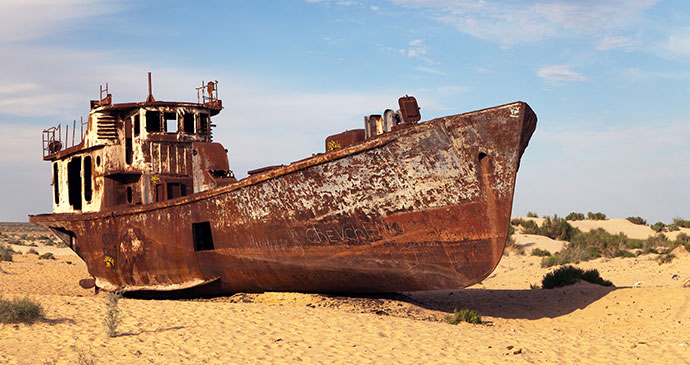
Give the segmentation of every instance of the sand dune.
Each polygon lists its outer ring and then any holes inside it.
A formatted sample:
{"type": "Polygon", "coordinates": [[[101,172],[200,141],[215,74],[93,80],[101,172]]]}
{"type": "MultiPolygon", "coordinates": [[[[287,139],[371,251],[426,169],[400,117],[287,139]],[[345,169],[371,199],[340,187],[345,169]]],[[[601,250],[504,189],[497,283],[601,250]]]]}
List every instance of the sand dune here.
{"type": "Polygon", "coordinates": [[[47,320],[33,324],[0,325],[0,363],[77,363],[80,357],[92,357],[98,363],[268,363],[422,363],[623,363],[636,362],[678,364],[690,362],[690,288],[683,288],[683,283],[690,283],[690,254],[680,252],[671,264],[659,265],[651,255],[625,259],[599,259],[579,264],[584,268],[597,268],[603,277],[614,282],[614,289],[584,283],[554,290],[531,289],[549,270],[540,267],[538,257],[513,255],[505,256],[493,274],[480,284],[464,290],[425,292],[369,297],[337,296],[297,293],[238,294],[209,300],[183,301],[121,299],[124,319],[119,337],[107,337],[103,323],[106,296],[77,286],[77,280],[88,276],[84,263],[73,255],[59,256],[57,260],[38,260],[37,255],[14,255],[15,262],[0,262],[0,293],[6,297],[29,295],[45,307],[47,320]],[[462,323],[454,327],[441,321],[454,308],[472,308],[482,313],[485,324],[473,325],[462,323]]]}

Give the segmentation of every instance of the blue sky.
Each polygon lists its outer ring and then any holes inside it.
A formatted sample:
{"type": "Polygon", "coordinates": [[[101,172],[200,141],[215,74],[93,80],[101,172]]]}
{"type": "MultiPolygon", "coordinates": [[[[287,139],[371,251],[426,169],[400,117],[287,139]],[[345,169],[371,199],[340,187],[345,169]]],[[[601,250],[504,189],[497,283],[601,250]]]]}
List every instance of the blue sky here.
{"type": "Polygon", "coordinates": [[[41,129],[88,115],[88,100],[97,98],[99,85],[108,82],[115,102],[142,101],[146,98],[146,71],[153,71],[153,95],[159,100],[196,100],[195,88],[204,80],[217,80],[226,109],[216,118],[215,138],[229,149],[231,166],[239,177],[254,168],[293,161],[323,150],[324,136],[363,126],[362,116],[395,107],[399,96],[406,94],[417,96],[424,120],[522,100],[528,102],[539,116],[538,128],[525,154],[518,174],[513,215],[523,215],[529,210],[544,214],[601,211],[612,217],[642,216],[651,222],[690,216],[690,18],[690,4],[683,1],[640,0],[592,1],[532,1],[406,0],[372,1],[299,0],[287,1],[163,1],[31,0],[18,2],[1,0],[0,5],[0,165],[0,221],[26,221],[29,214],[51,211],[49,163],[41,161],[41,129]]]}

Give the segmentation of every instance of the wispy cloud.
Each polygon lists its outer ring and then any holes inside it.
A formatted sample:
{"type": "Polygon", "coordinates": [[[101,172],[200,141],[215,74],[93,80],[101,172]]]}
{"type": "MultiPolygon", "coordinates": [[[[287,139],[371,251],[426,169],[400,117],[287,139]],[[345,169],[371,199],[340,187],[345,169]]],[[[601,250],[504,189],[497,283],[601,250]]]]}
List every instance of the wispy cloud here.
{"type": "Polygon", "coordinates": [[[596,45],[596,49],[604,51],[621,48],[624,49],[630,49],[634,45],[634,41],[631,38],[625,37],[606,36],[600,39],[599,39],[596,45]]]}
{"type": "Polygon", "coordinates": [[[0,42],[16,42],[40,38],[70,27],[81,19],[112,13],[124,8],[123,3],[110,0],[64,0],[60,1],[40,0],[24,0],[20,1],[0,1],[0,42]]]}
{"type": "Polygon", "coordinates": [[[666,41],[663,46],[664,51],[671,54],[680,56],[685,57],[690,57],[690,27],[687,27],[674,34],[670,35],[666,41]]]}
{"type": "Polygon", "coordinates": [[[405,6],[426,9],[430,17],[439,21],[453,26],[462,32],[477,38],[501,43],[506,48],[516,43],[537,41],[574,31],[594,37],[599,37],[603,33],[624,28],[640,17],[641,13],[661,0],[638,0],[632,1],[620,0],[598,1],[538,1],[527,4],[523,2],[501,2],[493,0],[472,1],[468,0],[393,0],[393,2],[405,6]]]}
{"type": "Polygon", "coordinates": [[[572,66],[568,65],[553,65],[540,68],[537,72],[537,76],[540,77],[553,84],[559,84],[569,82],[582,82],[590,80],[581,74],[571,70],[572,66]]]}

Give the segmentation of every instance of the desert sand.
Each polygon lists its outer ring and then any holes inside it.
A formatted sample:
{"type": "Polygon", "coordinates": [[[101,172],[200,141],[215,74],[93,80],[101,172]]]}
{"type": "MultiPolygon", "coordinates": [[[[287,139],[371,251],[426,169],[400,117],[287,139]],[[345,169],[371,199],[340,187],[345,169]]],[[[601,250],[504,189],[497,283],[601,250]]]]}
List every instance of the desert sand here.
{"type": "MultiPolygon", "coordinates": [[[[85,264],[67,249],[39,246],[36,251],[56,253],[57,260],[39,260],[35,254],[14,255],[14,262],[0,262],[0,294],[7,298],[27,295],[44,306],[47,319],[31,324],[0,324],[0,363],[20,364],[65,363],[156,363],[478,363],[646,363],[673,364],[690,363],[690,289],[682,286],[690,284],[690,254],[680,249],[672,263],[659,265],[651,254],[633,258],[599,259],[579,264],[584,269],[597,268],[604,278],[613,281],[615,288],[583,283],[559,289],[531,289],[550,269],[540,268],[540,257],[507,254],[489,277],[481,283],[463,290],[407,293],[378,296],[347,297],[313,294],[272,292],[257,294],[239,293],[233,296],[202,300],[150,300],[120,299],[123,320],[117,337],[108,337],[103,322],[106,309],[105,294],[79,288],[78,279],[89,277],[85,264]],[[471,308],[482,314],[483,324],[447,324],[442,320],[454,308],[471,308]]],[[[527,236],[522,244],[533,246],[537,242],[556,251],[558,243],[527,236]]],[[[14,246],[17,250],[28,251],[27,246],[14,246]]]]}

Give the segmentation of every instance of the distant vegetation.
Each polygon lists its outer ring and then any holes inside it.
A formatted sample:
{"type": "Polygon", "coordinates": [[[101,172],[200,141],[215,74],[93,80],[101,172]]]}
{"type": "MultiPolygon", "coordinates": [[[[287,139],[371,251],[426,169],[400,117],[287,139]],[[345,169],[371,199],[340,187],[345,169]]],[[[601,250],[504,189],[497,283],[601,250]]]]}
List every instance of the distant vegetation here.
{"type": "Polygon", "coordinates": [[[573,227],[564,219],[555,215],[552,217],[545,217],[541,227],[534,220],[526,220],[517,218],[512,220],[511,223],[522,227],[522,232],[526,234],[535,234],[542,235],[559,240],[569,240],[577,230],[573,227]]]}
{"type": "Polygon", "coordinates": [[[568,214],[565,219],[571,221],[583,220],[585,219],[585,215],[582,213],[572,212],[568,214]]]}
{"type": "Polygon", "coordinates": [[[538,214],[535,212],[531,212],[530,210],[527,214],[527,217],[534,218],[538,218],[538,214]]]}
{"type": "Polygon", "coordinates": [[[44,310],[40,304],[32,300],[27,297],[23,298],[17,298],[10,300],[5,299],[0,296],[0,323],[32,323],[39,319],[43,318],[44,314],[44,310]]]}
{"type": "Polygon", "coordinates": [[[638,216],[633,216],[625,218],[629,221],[634,224],[643,225],[647,225],[647,224],[646,220],[638,216]]]}
{"type": "Polygon", "coordinates": [[[456,325],[461,322],[465,322],[473,324],[482,324],[481,316],[476,310],[464,309],[458,310],[456,307],[453,314],[446,316],[445,321],[450,324],[456,325]]]}
{"type": "Polygon", "coordinates": [[[651,229],[658,233],[663,232],[671,232],[680,230],[680,228],[690,228],[690,220],[686,220],[679,217],[674,217],[671,224],[665,224],[659,221],[650,226],[651,229]]]}
{"type": "Polygon", "coordinates": [[[38,259],[55,260],[57,260],[56,259],[53,253],[49,252],[46,252],[38,257],[38,259]]]}
{"type": "Polygon", "coordinates": [[[581,280],[604,286],[611,286],[613,285],[611,281],[605,280],[600,276],[599,272],[595,269],[585,271],[579,268],[570,265],[566,265],[546,274],[542,281],[542,287],[545,289],[550,289],[574,284],[581,280]]]}
{"type": "Polygon", "coordinates": [[[532,256],[538,256],[542,257],[551,256],[551,252],[547,250],[545,250],[538,248],[534,248],[531,253],[532,256]]]}
{"type": "Polygon", "coordinates": [[[592,220],[604,220],[606,219],[606,215],[603,213],[599,212],[595,213],[591,212],[588,212],[587,215],[587,219],[592,220]]]}

